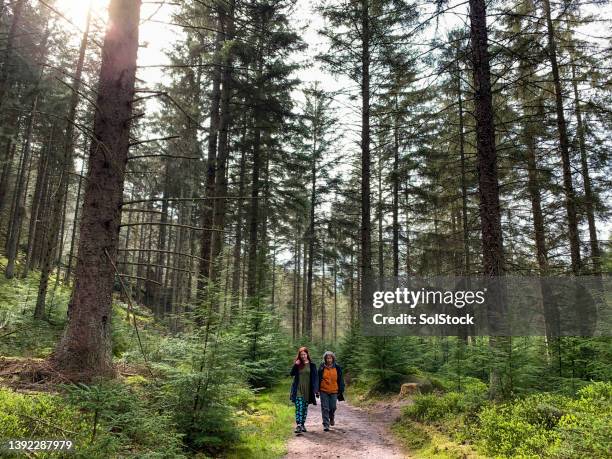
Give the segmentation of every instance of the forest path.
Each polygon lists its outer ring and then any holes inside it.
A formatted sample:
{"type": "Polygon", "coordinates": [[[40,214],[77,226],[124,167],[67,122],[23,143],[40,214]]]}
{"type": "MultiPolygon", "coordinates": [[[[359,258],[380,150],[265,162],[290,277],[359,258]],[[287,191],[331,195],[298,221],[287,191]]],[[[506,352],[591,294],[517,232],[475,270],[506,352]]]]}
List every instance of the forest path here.
{"type": "Polygon", "coordinates": [[[361,409],[344,402],[338,402],[338,407],[336,413],[336,425],[330,428],[330,432],[324,432],[321,417],[320,405],[314,406],[310,405],[306,425],[308,432],[294,437],[289,441],[286,459],[303,458],[359,458],[396,459],[408,457],[393,438],[389,429],[394,420],[398,418],[400,414],[401,405],[394,403],[379,403],[367,409],[361,409]]]}

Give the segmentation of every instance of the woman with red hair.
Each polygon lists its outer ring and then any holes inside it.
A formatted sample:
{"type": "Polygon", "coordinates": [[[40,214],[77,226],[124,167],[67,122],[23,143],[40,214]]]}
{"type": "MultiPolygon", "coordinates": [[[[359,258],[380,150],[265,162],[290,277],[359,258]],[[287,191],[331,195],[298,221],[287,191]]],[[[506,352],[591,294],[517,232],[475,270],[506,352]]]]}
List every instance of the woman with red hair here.
{"type": "Polygon", "coordinates": [[[295,433],[300,434],[307,431],[305,427],[305,423],[309,404],[316,405],[316,401],[315,394],[318,394],[318,386],[319,380],[316,366],[310,359],[308,348],[304,347],[300,347],[292,369],[290,375],[294,378],[291,388],[290,397],[291,401],[295,403],[296,415],[295,413],[296,425],[295,433]]]}

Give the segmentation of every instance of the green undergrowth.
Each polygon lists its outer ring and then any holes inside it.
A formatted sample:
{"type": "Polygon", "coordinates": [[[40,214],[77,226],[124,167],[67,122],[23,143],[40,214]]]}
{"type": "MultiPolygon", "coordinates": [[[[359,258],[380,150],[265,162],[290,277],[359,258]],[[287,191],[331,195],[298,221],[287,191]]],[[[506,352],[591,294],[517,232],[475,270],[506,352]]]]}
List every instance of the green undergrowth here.
{"type": "MultiPolygon", "coordinates": [[[[0,388],[0,441],[5,446],[10,439],[46,439],[69,440],[73,443],[72,457],[85,458],[132,457],[150,458],[183,457],[180,447],[181,439],[170,416],[162,411],[162,407],[156,404],[154,398],[119,382],[106,382],[95,385],[64,387],[59,394],[33,393],[20,393],[4,388],[0,388]]],[[[57,457],[57,453],[47,453],[39,451],[35,457],[57,457]]]]}
{"type": "MultiPolygon", "coordinates": [[[[57,393],[20,393],[7,388],[0,388],[0,444],[6,445],[9,440],[36,438],[70,440],[74,444],[69,457],[86,458],[130,457],[147,458],[176,458],[193,456],[195,451],[183,447],[183,434],[173,410],[159,386],[140,376],[133,376],[124,381],[106,381],[88,385],[61,386],[57,393]]],[[[286,455],[286,441],[291,436],[293,411],[288,399],[288,382],[264,391],[256,395],[246,388],[229,400],[234,410],[236,437],[231,448],[220,449],[217,453],[209,455],[200,453],[196,457],[259,458],[278,458],[286,455]]],[[[38,452],[36,457],[58,457],[57,453],[38,452]]]]}
{"type": "MultiPolygon", "coordinates": [[[[17,276],[11,279],[6,279],[3,274],[7,259],[0,256],[0,356],[42,358],[48,357],[53,350],[65,326],[67,308],[72,286],[64,284],[62,278],[56,283],[55,272],[50,278],[44,320],[35,320],[33,315],[36,302],[40,275],[38,271],[31,271],[26,278],[21,276],[21,264],[17,264],[17,276]]],[[[141,353],[133,321],[127,322],[128,305],[117,298],[113,306],[113,354],[117,359],[127,353],[141,353]]],[[[141,340],[146,343],[156,343],[160,335],[166,333],[160,325],[153,323],[153,317],[150,311],[136,304],[132,304],[132,311],[135,316],[141,340]]]]}
{"type": "Polygon", "coordinates": [[[240,439],[237,447],[230,452],[228,457],[233,459],[252,458],[269,459],[283,457],[286,453],[286,441],[292,434],[294,410],[289,400],[289,381],[261,392],[255,397],[249,397],[240,401],[236,414],[240,431],[240,439]]]}
{"type": "Polygon", "coordinates": [[[468,383],[462,392],[452,391],[441,393],[415,396],[412,404],[404,408],[400,420],[394,425],[394,431],[406,446],[422,457],[462,457],[464,445],[470,445],[470,449],[488,457],[579,458],[585,457],[596,458],[608,458],[612,445],[609,434],[612,429],[612,383],[596,382],[581,388],[575,397],[551,393],[536,393],[520,396],[502,403],[494,403],[487,400],[486,386],[482,383],[468,383]],[[443,440],[448,438],[452,444],[443,440]]]}
{"type": "Polygon", "coordinates": [[[421,423],[402,418],[392,425],[392,431],[402,446],[409,451],[411,457],[426,459],[432,458],[441,459],[455,459],[478,458],[487,457],[476,452],[470,445],[458,443],[448,436],[444,434],[434,427],[421,423]]]}
{"type": "MultiPolygon", "coordinates": [[[[285,373],[291,359],[285,344],[277,335],[275,322],[266,316],[256,321],[260,330],[271,330],[260,336],[245,332],[249,328],[241,323],[220,330],[192,327],[187,331],[171,333],[168,327],[155,320],[150,310],[134,303],[130,307],[117,296],[113,305],[112,329],[113,357],[120,374],[114,381],[97,381],[87,385],[40,385],[41,392],[19,392],[14,386],[11,374],[0,380],[0,443],[12,439],[71,439],[75,444],[74,457],[92,458],[121,457],[157,458],[200,457],[266,458],[284,456],[286,439],[291,435],[293,411],[288,399],[288,382],[278,375],[285,373]],[[260,352],[253,357],[251,343],[254,335],[260,352]],[[280,379],[284,383],[266,388],[280,379]]],[[[65,325],[70,289],[60,282],[55,290],[50,287],[46,320],[34,320],[33,315],[39,275],[33,272],[25,278],[18,277],[8,280],[0,275],[0,356],[16,359],[47,358],[55,347],[65,325]]],[[[42,453],[35,457],[59,457],[42,453]]],[[[49,286],[56,285],[53,277],[49,286]]]]}
{"type": "Polygon", "coordinates": [[[17,276],[11,279],[5,279],[4,270],[7,262],[6,258],[0,257],[0,355],[9,356],[36,357],[45,357],[49,355],[62,332],[65,322],[67,304],[70,292],[61,282],[57,283],[57,288],[55,274],[50,277],[47,301],[47,320],[33,320],[33,314],[38,292],[39,273],[33,270],[25,279],[20,276],[21,266],[17,264],[17,276]]]}

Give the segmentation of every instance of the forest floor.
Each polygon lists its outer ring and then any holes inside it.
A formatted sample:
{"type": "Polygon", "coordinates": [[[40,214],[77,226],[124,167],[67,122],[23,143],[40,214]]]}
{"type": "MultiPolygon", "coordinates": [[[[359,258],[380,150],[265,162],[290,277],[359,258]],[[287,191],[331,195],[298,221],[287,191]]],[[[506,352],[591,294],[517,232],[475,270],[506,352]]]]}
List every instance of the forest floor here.
{"type": "Polygon", "coordinates": [[[294,437],[288,443],[286,459],[301,458],[368,458],[387,459],[404,458],[409,457],[402,449],[394,438],[390,428],[394,421],[399,417],[401,409],[409,401],[401,402],[379,402],[362,409],[345,402],[339,402],[336,414],[336,425],[331,428],[329,432],[324,432],[321,420],[320,406],[310,406],[306,424],[308,432],[294,437]]]}

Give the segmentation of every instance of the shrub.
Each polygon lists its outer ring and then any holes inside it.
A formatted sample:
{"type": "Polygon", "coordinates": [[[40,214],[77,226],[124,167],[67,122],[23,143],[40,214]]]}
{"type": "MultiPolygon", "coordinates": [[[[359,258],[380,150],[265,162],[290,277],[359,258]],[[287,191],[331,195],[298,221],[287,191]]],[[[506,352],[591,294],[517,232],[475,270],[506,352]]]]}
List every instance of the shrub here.
{"type": "Polygon", "coordinates": [[[474,416],[485,402],[486,392],[486,386],[478,380],[474,380],[470,384],[466,384],[466,388],[463,393],[457,392],[449,392],[443,395],[429,394],[415,396],[413,404],[405,408],[404,415],[412,419],[424,422],[434,422],[449,418],[458,415],[474,416]]]}
{"type": "Polygon", "coordinates": [[[402,418],[392,425],[392,431],[398,436],[402,444],[412,450],[422,449],[428,446],[431,442],[431,437],[422,426],[405,420],[405,418],[402,418]]]}
{"type": "Polygon", "coordinates": [[[479,443],[485,453],[497,456],[513,457],[518,456],[534,457],[543,456],[549,448],[560,442],[560,438],[557,432],[549,429],[545,423],[541,422],[534,410],[537,401],[528,399],[509,404],[487,406],[479,413],[480,427],[478,431],[479,443]]]}
{"type": "Polygon", "coordinates": [[[536,394],[504,404],[487,406],[479,414],[478,442],[487,454],[510,457],[518,456],[568,458],[588,457],[593,458],[602,458],[609,457],[609,452],[612,448],[609,433],[612,429],[612,383],[597,382],[580,389],[577,399],[553,394],[536,394]]]}
{"type": "Polygon", "coordinates": [[[87,413],[86,417],[88,421],[90,435],[92,439],[111,437],[119,449],[126,449],[140,457],[182,457],[181,450],[181,435],[177,433],[176,428],[171,416],[145,388],[135,389],[114,381],[104,381],[94,385],[87,385],[81,384],[68,388],[68,399],[74,406],[78,406],[87,413]]]}
{"type": "MultiPolygon", "coordinates": [[[[112,457],[119,449],[119,443],[104,430],[96,439],[92,438],[90,426],[87,413],[82,412],[78,407],[67,403],[62,397],[56,395],[42,394],[24,394],[5,389],[0,389],[0,443],[6,445],[9,440],[36,438],[43,439],[69,440],[73,442],[73,449],[78,457],[97,458],[112,457]]],[[[57,453],[47,453],[40,451],[36,457],[51,457],[57,453]]]]}
{"type": "Polygon", "coordinates": [[[612,448],[612,442],[609,435],[612,430],[612,383],[597,382],[589,385],[578,391],[578,399],[570,401],[568,413],[562,416],[558,424],[559,433],[563,441],[563,447],[558,450],[558,457],[578,457],[607,458],[612,448]]]}
{"type": "Polygon", "coordinates": [[[423,395],[415,397],[414,404],[408,407],[405,411],[408,417],[420,421],[439,421],[450,415],[455,415],[463,412],[462,401],[462,395],[458,393],[452,392],[441,396],[435,395],[423,395]]]}

